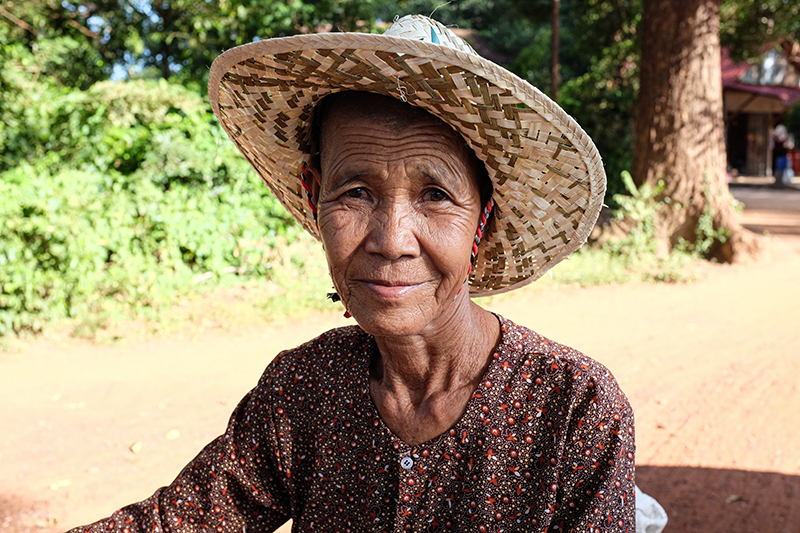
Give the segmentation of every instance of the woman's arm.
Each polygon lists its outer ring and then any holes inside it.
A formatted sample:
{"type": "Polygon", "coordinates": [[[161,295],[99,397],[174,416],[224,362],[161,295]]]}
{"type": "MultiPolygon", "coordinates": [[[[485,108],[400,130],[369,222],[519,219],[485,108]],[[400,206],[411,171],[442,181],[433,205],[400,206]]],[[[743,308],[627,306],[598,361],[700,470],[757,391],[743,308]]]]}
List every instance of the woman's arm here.
{"type": "Polygon", "coordinates": [[[286,475],[275,452],[278,439],[265,395],[269,388],[262,377],[262,382],[241,401],[233,413],[225,433],[203,449],[169,486],[158,489],[151,497],[141,502],[124,507],[109,517],[87,526],[75,528],[69,533],[85,533],[116,532],[123,533],[218,532],[273,531],[290,518],[290,500],[286,475]]]}
{"type": "Polygon", "coordinates": [[[561,457],[555,514],[550,524],[554,531],[612,531],[616,532],[635,531],[634,457],[635,453],[633,411],[613,377],[604,368],[605,374],[588,379],[578,388],[561,457]]]}

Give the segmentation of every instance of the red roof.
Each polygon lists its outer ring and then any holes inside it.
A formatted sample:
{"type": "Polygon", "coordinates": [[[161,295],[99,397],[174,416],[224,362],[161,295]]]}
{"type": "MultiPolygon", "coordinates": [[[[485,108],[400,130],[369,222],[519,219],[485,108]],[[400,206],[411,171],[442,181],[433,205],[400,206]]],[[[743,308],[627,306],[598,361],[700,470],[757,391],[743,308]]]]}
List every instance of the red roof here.
{"type": "Polygon", "coordinates": [[[780,99],[783,106],[790,107],[800,100],[800,88],[794,87],[757,85],[741,83],[735,83],[725,84],[723,81],[723,89],[733,90],[763,95],[769,97],[780,99]]]}
{"type": "Polygon", "coordinates": [[[751,66],[750,64],[746,63],[735,64],[730,57],[728,48],[722,48],[721,53],[721,61],[722,79],[723,87],[727,87],[730,83],[738,83],[739,79],[751,66]]]}
{"type": "Polygon", "coordinates": [[[758,94],[769,97],[779,99],[784,106],[789,107],[800,101],[800,87],[793,87],[774,85],[763,85],[743,83],[738,80],[752,67],[747,63],[734,63],[729,56],[729,51],[723,47],[721,55],[722,85],[724,89],[739,91],[758,94]]]}

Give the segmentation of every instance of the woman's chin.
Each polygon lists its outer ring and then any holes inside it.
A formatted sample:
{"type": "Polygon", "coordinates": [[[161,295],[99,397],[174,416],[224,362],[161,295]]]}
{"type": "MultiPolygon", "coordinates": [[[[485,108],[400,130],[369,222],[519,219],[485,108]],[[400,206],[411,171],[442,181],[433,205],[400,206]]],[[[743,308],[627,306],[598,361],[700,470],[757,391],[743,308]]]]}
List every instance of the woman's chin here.
{"type": "Polygon", "coordinates": [[[380,316],[372,315],[365,319],[359,319],[355,314],[354,317],[359,325],[365,332],[377,337],[398,337],[415,335],[424,329],[425,324],[411,323],[403,319],[397,319],[390,316],[380,316]]]}

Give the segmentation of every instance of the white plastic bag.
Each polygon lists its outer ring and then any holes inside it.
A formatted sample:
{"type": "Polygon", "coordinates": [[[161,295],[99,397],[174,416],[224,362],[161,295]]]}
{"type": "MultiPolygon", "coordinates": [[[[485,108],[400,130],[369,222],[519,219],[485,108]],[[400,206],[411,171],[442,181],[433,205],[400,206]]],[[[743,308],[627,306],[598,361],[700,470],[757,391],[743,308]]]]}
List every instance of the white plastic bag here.
{"type": "Polygon", "coordinates": [[[641,491],[638,486],[635,487],[636,495],[636,533],[660,533],[666,526],[668,519],[667,515],[664,509],[655,499],[641,491]]]}

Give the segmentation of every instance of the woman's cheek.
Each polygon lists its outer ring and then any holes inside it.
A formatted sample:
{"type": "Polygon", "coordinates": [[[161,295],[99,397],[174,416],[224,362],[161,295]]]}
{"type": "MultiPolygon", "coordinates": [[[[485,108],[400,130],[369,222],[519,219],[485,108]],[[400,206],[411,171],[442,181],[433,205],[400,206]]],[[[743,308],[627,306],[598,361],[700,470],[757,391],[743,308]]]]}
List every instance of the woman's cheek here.
{"type": "Polygon", "coordinates": [[[353,255],[359,239],[357,235],[360,226],[356,217],[341,208],[321,211],[319,219],[319,228],[328,264],[329,271],[335,287],[341,298],[346,296],[341,292],[346,292],[346,284],[345,275],[349,260],[353,255]]]}

